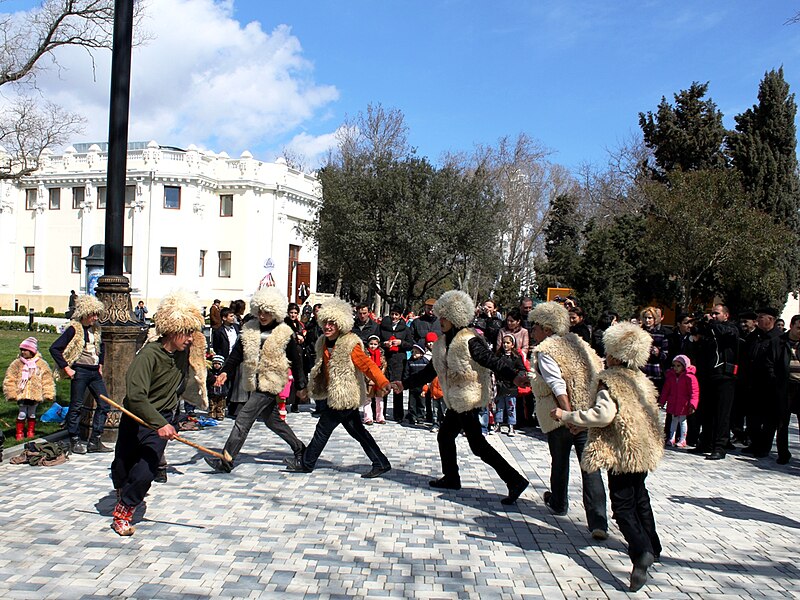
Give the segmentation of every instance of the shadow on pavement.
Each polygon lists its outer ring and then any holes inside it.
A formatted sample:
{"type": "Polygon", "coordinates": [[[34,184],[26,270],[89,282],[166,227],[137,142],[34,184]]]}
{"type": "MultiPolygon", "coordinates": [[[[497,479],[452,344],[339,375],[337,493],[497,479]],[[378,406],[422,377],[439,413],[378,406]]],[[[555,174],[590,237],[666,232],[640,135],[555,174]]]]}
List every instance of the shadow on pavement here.
{"type": "Polygon", "coordinates": [[[754,520],[791,528],[800,529],[800,522],[780,514],[776,514],[746,505],[738,501],[722,497],[700,498],[685,496],[671,496],[670,500],[676,503],[693,505],[705,509],[718,515],[737,520],[754,520]]]}

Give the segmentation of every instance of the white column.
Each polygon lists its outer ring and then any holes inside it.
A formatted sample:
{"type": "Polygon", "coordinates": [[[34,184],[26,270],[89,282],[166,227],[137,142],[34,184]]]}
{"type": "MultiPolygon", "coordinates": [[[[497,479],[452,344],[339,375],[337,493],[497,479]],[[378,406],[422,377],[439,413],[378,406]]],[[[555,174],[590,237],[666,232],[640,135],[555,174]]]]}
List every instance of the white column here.
{"type": "Polygon", "coordinates": [[[133,206],[132,231],[132,247],[131,286],[138,296],[147,298],[148,288],[148,277],[149,231],[148,223],[151,206],[147,201],[147,190],[142,182],[136,182],[136,192],[133,206]]]}
{"type": "Polygon", "coordinates": [[[43,284],[47,281],[46,262],[46,258],[48,254],[48,234],[46,226],[47,216],[47,190],[43,185],[39,185],[37,192],[37,199],[35,209],[34,236],[34,261],[33,284],[34,290],[42,290],[43,284]]]}
{"type": "Polygon", "coordinates": [[[16,233],[14,209],[14,202],[17,191],[9,181],[0,181],[0,254],[6,258],[0,261],[0,290],[4,293],[14,293],[14,267],[17,261],[16,246],[16,233]]]}

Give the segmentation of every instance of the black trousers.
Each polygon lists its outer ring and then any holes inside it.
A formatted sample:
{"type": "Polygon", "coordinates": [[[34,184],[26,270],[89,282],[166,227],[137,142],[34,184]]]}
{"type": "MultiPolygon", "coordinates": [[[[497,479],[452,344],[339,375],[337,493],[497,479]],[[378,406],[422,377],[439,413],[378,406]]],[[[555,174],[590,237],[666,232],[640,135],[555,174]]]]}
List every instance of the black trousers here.
{"type": "Polygon", "coordinates": [[[793,406],[796,406],[796,400],[800,394],[800,384],[789,381],[788,394],[780,399],[773,394],[762,407],[763,414],[762,419],[762,428],[757,439],[757,451],[765,453],[771,452],[773,441],[776,441],[778,458],[787,458],[791,456],[789,449],[789,427],[793,406]]]}
{"type": "MultiPolygon", "coordinates": [[[[143,501],[150,488],[159,468],[168,440],[160,438],[156,432],[138,423],[124,413],[120,422],[117,442],[115,448],[115,457],[111,466],[111,476],[114,488],[121,492],[120,501],[127,506],[137,506],[143,501]]],[[[173,411],[161,412],[170,424],[174,419],[175,415],[173,411]]]]}
{"type": "Polygon", "coordinates": [[[374,468],[388,468],[390,464],[387,458],[380,449],[374,439],[364,426],[358,409],[335,410],[326,404],[322,411],[313,436],[303,455],[302,463],[305,468],[313,470],[331,435],[338,425],[343,425],[346,431],[358,442],[371,461],[374,468]]]}
{"type": "Polygon", "coordinates": [[[409,402],[408,411],[409,417],[416,421],[423,421],[426,417],[426,407],[424,398],[422,396],[422,388],[414,388],[409,390],[409,402]]]}
{"type": "Polygon", "coordinates": [[[393,405],[393,410],[392,419],[397,422],[402,422],[404,416],[403,403],[403,392],[399,393],[392,393],[393,405]]]}
{"type": "Polygon", "coordinates": [[[445,413],[437,435],[443,474],[445,478],[452,481],[460,480],[459,470],[457,460],[456,440],[459,434],[463,430],[467,438],[471,451],[484,462],[492,467],[506,484],[511,485],[525,478],[517,471],[487,442],[482,433],[479,417],[480,408],[461,413],[449,409],[445,413]]]}
{"type": "Polygon", "coordinates": [[[698,445],[712,452],[726,454],[726,449],[730,436],[730,418],[734,400],[735,390],[735,379],[708,379],[704,381],[707,391],[703,393],[701,400],[702,412],[702,431],[698,445]]]}
{"type": "Polygon", "coordinates": [[[608,485],[613,517],[629,546],[628,553],[632,561],[635,561],[646,552],[651,553],[656,556],[660,555],[662,548],[657,532],[648,492],[645,485],[646,473],[620,473],[608,472],[608,485]]]}

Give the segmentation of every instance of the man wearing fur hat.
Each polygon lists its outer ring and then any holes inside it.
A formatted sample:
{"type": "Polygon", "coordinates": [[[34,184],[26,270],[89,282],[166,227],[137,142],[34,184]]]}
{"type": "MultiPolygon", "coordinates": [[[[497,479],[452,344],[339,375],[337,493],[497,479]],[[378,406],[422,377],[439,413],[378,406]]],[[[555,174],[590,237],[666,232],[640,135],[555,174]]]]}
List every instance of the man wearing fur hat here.
{"type": "Polygon", "coordinates": [[[277,396],[287,384],[290,367],[299,397],[305,397],[306,378],[303,367],[301,350],[291,327],[282,321],[288,306],[286,297],[276,287],[265,287],[255,292],[250,302],[251,314],[255,317],[244,324],[239,338],[235,343],[216,382],[216,386],[221,386],[242,367],[240,374],[248,399],[237,412],[234,424],[222,452],[231,457],[230,461],[205,456],[205,461],[217,472],[230,472],[233,467],[233,461],[241,450],[256,419],[262,418],[266,426],[287,443],[297,458],[302,454],[304,447],[287,422],[281,419],[277,405],[277,396]]]}
{"type": "Polygon", "coordinates": [[[131,522],[136,507],[142,502],[157,474],[168,441],[178,435],[173,424],[181,395],[202,409],[207,408],[205,347],[205,339],[202,333],[204,322],[198,299],[192,294],[179,291],[167,296],[162,300],[154,317],[155,333],[135,356],[126,374],[126,393],[124,407],[153,428],[142,425],[127,415],[122,415],[111,474],[118,501],[113,512],[112,528],[121,536],[131,536],[134,531],[131,522]]]}
{"type": "Polygon", "coordinates": [[[105,446],[100,442],[110,407],[99,396],[108,394],[103,378],[103,347],[100,331],[97,323],[100,314],[105,308],[102,302],[92,295],[85,295],[77,298],[70,322],[62,334],[50,347],[50,352],[56,364],[57,370],[55,374],[56,379],[63,377],[70,379],[70,402],[65,424],[69,435],[72,452],[79,454],[90,452],[112,452],[111,448],[105,446]],[[79,436],[79,419],[87,388],[95,399],[95,411],[87,447],[79,436]]]}
{"type": "Polygon", "coordinates": [[[645,482],[648,472],[655,469],[663,456],[664,442],[657,403],[658,394],[654,384],[639,370],[649,359],[652,339],[646,331],[630,323],[618,323],[607,329],[603,337],[608,368],[599,374],[592,406],[582,410],[564,411],[559,406],[552,409],[550,417],[576,427],[589,428],[589,438],[582,459],[582,468],[590,472],[608,471],[608,482],[613,516],[628,544],[628,553],[633,564],[630,580],[630,591],[637,591],[646,583],[648,569],[659,556],[662,550],[645,482]]]}
{"type": "MultiPolygon", "coordinates": [[[[530,313],[531,331],[537,344],[532,353],[532,378],[531,387],[536,400],[536,415],[542,430],[546,435],[551,458],[550,490],[544,493],[544,502],[555,515],[565,515],[568,510],[569,459],[573,446],[580,462],[587,439],[586,429],[568,428],[550,417],[551,409],[558,407],[566,411],[587,409],[591,401],[589,390],[590,383],[602,368],[602,361],[585,341],[569,331],[570,323],[568,310],[556,301],[538,304],[530,313]]],[[[589,473],[582,470],[583,502],[589,528],[595,539],[603,540],[607,538],[607,521],[605,488],[600,472],[589,473]]]]}
{"type": "Polygon", "coordinates": [[[444,293],[434,304],[433,311],[438,317],[443,335],[433,344],[433,360],[420,372],[403,380],[392,382],[396,390],[418,387],[430,382],[438,375],[447,410],[437,435],[443,474],[441,478],[429,481],[430,486],[437,489],[461,489],[455,440],[463,429],[473,453],[495,470],[508,487],[508,496],[500,501],[504,504],[513,504],[530,483],[500,455],[486,440],[482,434],[479,416],[481,409],[487,406],[492,397],[490,371],[503,380],[518,385],[528,382],[524,374],[518,374],[509,361],[492,353],[483,337],[469,327],[474,315],[474,305],[469,295],[462,291],[453,290],[444,293]]]}
{"type": "Polygon", "coordinates": [[[363,341],[352,331],[354,321],[349,303],[335,298],[324,302],[317,317],[322,326],[322,335],[316,343],[316,362],[310,373],[309,386],[311,397],[316,400],[328,399],[324,405],[312,439],[302,455],[293,460],[286,460],[289,472],[312,472],[332,433],[339,424],[360,444],[372,463],[372,469],[361,476],[365,478],[379,477],[391,469],[390,463],[363,424],[358,409],[367,402],[365,377],[371,380],[381,395],[386,395],[391,387],[381,370],[364,351],[363,341]]]}

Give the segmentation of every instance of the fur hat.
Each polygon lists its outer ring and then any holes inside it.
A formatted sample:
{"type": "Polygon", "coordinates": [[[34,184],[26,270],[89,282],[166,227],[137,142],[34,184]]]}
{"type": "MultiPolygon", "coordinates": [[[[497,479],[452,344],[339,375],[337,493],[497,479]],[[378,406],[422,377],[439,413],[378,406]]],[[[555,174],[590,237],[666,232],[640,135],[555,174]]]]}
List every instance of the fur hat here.
{"type": "Polygon", "coordinates": [[[319,312],[317,318],[317,323],[323,323],[330,321],[336,324],[339,328],[341,334],[349,333],[352,329],[354,324],[353,312],[350,304],[342,299],[335,298],[325,299],[319,312]]]}
{"type": "Polygon", "coordinates": [[[259,311],[261,311],[273,314],[280,321],[287,315],[288,301],[285,294],[280,291],[275,287],[264,287],[255,292],[250,301],[250,311],[252,315],[257,317],[259,311]]]}
{"type": "Polygon", "coordinates": [[[84,295],[78,297],[75,302],[74,310],[71,316],[71,319],[78,321],[87,316],[98,314],[98,315],[105,311],[105,307],[103,303],[93,295],[84,295]]]}
{"type": "Polygon", "coordinates": [[[544,328],[548,328],[555,334],[561,336],[566,335],[569,331],[570,326],[569,317],[569,312],[562,304],[552,301],[539,304],[532,309],[528,317],[529,322],[537,324],[544,328]]]}
{"type": "Polygon", "coordinates": [[[38,340],[34,337],[28,337],[20,343],[19,348],[21,350],[28,350],[35,355],[38,353],[38,340]]]}
{"type": "Polygon", "coordinates": [[[603,341],[605,348],[606,356],[611,356],[619,360],[627,366],[638,369],[646,364],[650,356],[652,344],[652,338],[644,329],[631,323],[621,322],[613,325],[606,330],[603,336],[603,341]]]}
{"type": "Polygon", "coordinates": [[[475,305],[472,299],[466,292],[458,290],[453,290],[445,292],[441,295],[434,305],[433,312],[437,317],[446,319],[452,323],[455,328],[462,328],[468,326],[474,317],[475,309],[475,305]]]}
{"type": "Polygon", "coordinates": [[[164,297],[158,307],[153,319],[155,323],[156,332],[160,336],[166,334],[193,331],[202,331],[205,321],[201,311],[199,298],[194,294],[185,290],[177,290],[164,297]]]}

